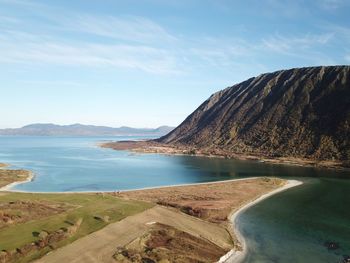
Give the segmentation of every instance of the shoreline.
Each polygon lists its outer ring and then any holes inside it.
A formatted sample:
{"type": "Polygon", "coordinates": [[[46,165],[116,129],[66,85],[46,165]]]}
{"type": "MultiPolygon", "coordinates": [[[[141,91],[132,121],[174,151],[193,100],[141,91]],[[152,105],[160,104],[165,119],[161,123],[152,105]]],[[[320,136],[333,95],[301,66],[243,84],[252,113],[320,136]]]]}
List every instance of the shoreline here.
{"type": "Polygon", "coordinates": [[[242,250],[237,250],[233,249],[219,259],[218,263],[239,263],[244,259],[247,254],[247,244],[242,234],[239,230],[237,226],[237,220],[240,215],[248,209],[252,207],[262,201],[272,196],[289,189],[303,184],[303,181],[293,180],[287,180],[287,183],[281,187],[270,192],[262,195],[256,199],[248,203],[240,208],[231,215],[229,216],[229,220],[231,223],[232,229],[237,239],[241,246],[242,250]]]}
{"type": "MultiPolygon", "coordinates": [[[[35,174],[31,171],[26,170],[29,172],[29,173],[26,179],[22,181],[16,181],[6,185],[0,188],[0,192],[18,192],[11,190],[11,188],[21,184],[27,183],[33,181],[35,177],[35,174]]],[[[17,191],[19,192],[21,191],[17,191]]],[[[30,193],[29,191],[28,193],[30,193]]]]}
{"type": "Polygon", "coordinates": [[[27,174],[25,179],[23,180],[18,180],[7,184],[0,187],[0,192],[4,192],[11,191],[10,189],[15,186],[21,184],[27,183],[33,181],[35,177],[35,175],[33,171],[26,169],[25,170],[23,169],[17,170],[19,169],[9,169],[11,168],[11,164],[5,163],[0,163],[0,170],[5,171],[25,171],[27,174]]]}
{"type": "MultiPolygon", "coordinates": [[[[110,193],[119,192],[121,193],[126,192],[139,191],[159,189],[165,188],[178,187],[194,186],[201,185],[206,185],[224,183],[232,182],[237,181],[252,180],[260,178],[264,178],[264,176],[260,177],[252,177],[232,179],[216,181],[208,182],[193,183],[183,184],[169,185],[149,187],[129,189],[123,190],[115,190],[87,191],[65,191],[67,192],[60,191],[56,192],[26,191],[13,189],[9,189],[19,184],[26,183],[27,183],[34,180],[35,177],[33,173],[32,177],[28,178],[30,180],[14,182],[7,185],[1,188],[0,187],[0,192],[26,193],[41,194],[79,194],[79,193],[83,194],[87,194],[110,193]]],[[[270,178],[267,175],[266,178],[270,178]]]]}
{"type": "Polygon", "coordinates": [[[0,163],[0,169],[3,169],[9,166],[7,163],[0,163]]]}
{"type": "MultiPolygon", "coordinates": [[[[247,245],[243,235],[239,232],[237,219],[239,215],[249,208],[273,195],[302,184],[303,182],[295,180],[290,180],[282,179],[286,182],[280,187],[262,195],[244,205],[236,210],[233,209],[227,216],[228,228],[231,233],[231,230],[238,244],[231,248],[229,252],[221,256],[217,262],[219,263],[230,262],[236,263],[241,261],[247,255],[247,245]]],[[[17,185],[29,182],[34,179],[34,173],[30,171],[26,180],[14,182],[0,188],[0,192],[18,193],[41,194],[98,194],[123,193],[139,191],[163,189],[177,187],[195,186],[206,185],[213,185],[241,181],[249,181],[261,178],[270,178],[268,177],[254,177],[240,178],[210,182],[194,183],[161,186],[149,187],[116,191],[97,191],[63,192],[37,192],[21,191],[10,189],[17,185]]]]}
{"type": "Polygon", "coordinates": [[[127,151],[140,154],[160,154],[170,156],[189,156],[211,158],[220,158],[244,161],[253,161],[271,164],[307,167],[345,171],[350,171],[350,168],[345,163],[340,161],[324,160],[317,161],[316,160],[298,157],[289,157],[285,156],[277,157],[266,156],[264,155],[237,153],[224,151],[219,149],[215,150],[202,149],[202,150],[187,146],[177,146],[160,144],[153,141],[141,140],[139,141],[114,141],[100,142],[95,145],[98,147],[122,151],[127,151]]]}

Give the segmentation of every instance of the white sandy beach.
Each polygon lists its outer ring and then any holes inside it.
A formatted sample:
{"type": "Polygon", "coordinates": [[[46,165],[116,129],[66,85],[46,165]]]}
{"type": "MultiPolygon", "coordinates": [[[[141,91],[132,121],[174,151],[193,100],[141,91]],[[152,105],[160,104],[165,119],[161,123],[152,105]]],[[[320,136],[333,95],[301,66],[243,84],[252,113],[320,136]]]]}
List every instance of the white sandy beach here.
{"type": "Polygon", "coordinates": [[[26,179],[22,181],[20,181],[14,182],[0,188],[0,193],[2,190],[2,192],[6,191],[7,192],[18,192],[20,191],[13,190],[11,189],[17,185],[30,182],[33,181],[35,176],[33,172],[30,172],[30,173],[26,179]]]}
{"type": "Polygon", "coordinates": [[[300,185],[304,183],[303,182],[296,180],[287,180],[287,183],[283,186],[279,188],[261,196],[253,201],[243,206],[233,214],[231,215],[230,220],[232,223],[233,230],[242,248],[242,251],[232,250],[228,252],[228,253],[221,257],[218,263],[237,263],[241,262],[244,258],[247,252],[247,246],[244,238],[237,227],[237,223],[236,222],[239,215],[249,208],[266,199],[276,194],[286,190],[300,185]]]}

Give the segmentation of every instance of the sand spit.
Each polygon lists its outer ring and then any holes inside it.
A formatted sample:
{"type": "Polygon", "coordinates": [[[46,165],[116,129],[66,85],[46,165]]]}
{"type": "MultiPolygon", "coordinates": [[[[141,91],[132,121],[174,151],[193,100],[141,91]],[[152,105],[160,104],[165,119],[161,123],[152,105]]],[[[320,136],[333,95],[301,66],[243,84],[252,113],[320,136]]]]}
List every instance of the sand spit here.
{"type": "Polygon", "coordinates": [[[287,190],[293,187],[295,187],[301,185],[302,183],[301,181],[293,180],[288,180],[286,184],[283,186],[268,193],[263,195],[251,202],[241,207],[241,208],[234,212],[230,218],[231,223],[232,221],[233,230],[236,236],[236,237],[240,243],[242,248],[242,251],[240,251],[232,250],[222,257],[220,258],[219,263],[238,263],[242,261],[247,253],[247,246],[243,236],[242,235],[237,227],[237,220],[238,216],[249,208],[266,199],[276,194],[287,190]]]}

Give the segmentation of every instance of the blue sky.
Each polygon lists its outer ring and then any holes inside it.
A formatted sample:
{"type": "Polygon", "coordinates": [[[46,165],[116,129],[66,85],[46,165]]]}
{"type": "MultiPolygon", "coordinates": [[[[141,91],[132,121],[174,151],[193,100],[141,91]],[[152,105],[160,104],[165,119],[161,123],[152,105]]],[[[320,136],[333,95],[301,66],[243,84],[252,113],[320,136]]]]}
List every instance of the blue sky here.
{"type": "Polygon", "coordinates": [[[155,127],[161,125],[177,125],[214,92],[256,75],[281,69],[304,66],[350,64],[350,0],[315,0],[311,1],[261,0],[232,1],[186,0],[130,0],[126,1],[110,0],[59,0],[55,1],[15,0],[0,0],[0,119],[0,127],[18,127],[29,123],[48,122],[63,124],[79,123],[114,126],[155,127]]]}

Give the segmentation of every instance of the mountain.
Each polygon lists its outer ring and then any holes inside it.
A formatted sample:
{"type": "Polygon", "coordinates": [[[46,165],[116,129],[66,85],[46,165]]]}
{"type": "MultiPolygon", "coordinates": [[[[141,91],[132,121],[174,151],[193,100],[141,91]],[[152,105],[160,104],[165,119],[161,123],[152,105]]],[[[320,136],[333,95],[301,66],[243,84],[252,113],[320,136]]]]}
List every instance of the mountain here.
{"type": "Polygon", "coordinates": [[[161,136],[166,134],[171,131],[173,127],[166,126],[162,126],[158,128],[153,129],[143,128],[135,128],[125,127],[115,128],[103,126],[98,126],[77,124],[67,125],[43,124],[31,124],[25,126],[21,128],[9,129],[0,129],[0,135],[24,135],[41,136],[39,135],[48,136],[133,136],[161,136]]]}
{"type": "Polygon", "coordinates": [[[202,104],[181,124],[168,134],[156,141],[160,143],[177,146],[189,146],[199,149],[213,150],[217,149],[239,154],[248,154],[275,157],[287,157],[306,158],[316,160],[350,160],[350,66],[328,66],[326,67],[311,67],[277,71],[260,75],[225,89],[214,94],[202,104]]]}

